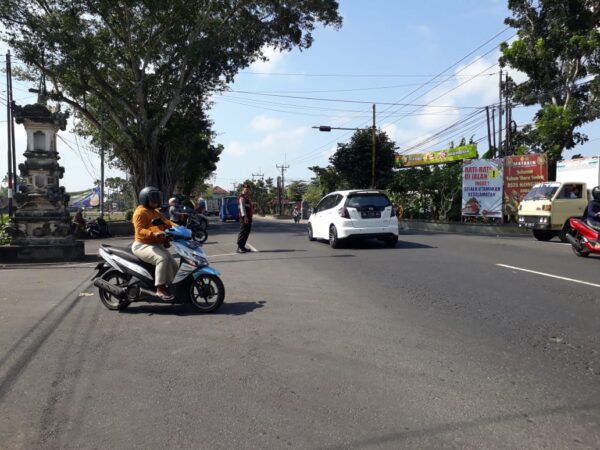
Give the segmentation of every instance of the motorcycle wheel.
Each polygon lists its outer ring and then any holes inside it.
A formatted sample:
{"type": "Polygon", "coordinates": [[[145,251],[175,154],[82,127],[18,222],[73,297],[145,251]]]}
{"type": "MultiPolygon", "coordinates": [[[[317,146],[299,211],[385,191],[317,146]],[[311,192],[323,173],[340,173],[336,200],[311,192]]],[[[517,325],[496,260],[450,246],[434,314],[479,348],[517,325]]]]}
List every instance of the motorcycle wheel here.
{"type": "Polygon", "coordinates": [[[211,313],[217,310],[224,302],[225,292],[224,284],[218,276],[210,274],[202,274],[196,279],[192,279],[188,288],[188,298],[191,304],[201,313],[211,313]]]}
{"type": "MultiPolygon", "coordinates": [[[[99,288],[99,293],[100,299],[104,306],[110,310],[124,310],[132,303],[128,300],[121,300],[109,292],[99,288]]],[[[125,287],[129,281],[130,276],[115,270],[110,270],[102,275],[102,279],[110,283],[120,287],[125,287]]]]}
{"type": "Polygon", "coordinates": [[[192,239],[200,243],[205,243],[208,237],[208,233],[204,230],[202,229],[198,229],[193,231],[192,235],[192,239]]]}

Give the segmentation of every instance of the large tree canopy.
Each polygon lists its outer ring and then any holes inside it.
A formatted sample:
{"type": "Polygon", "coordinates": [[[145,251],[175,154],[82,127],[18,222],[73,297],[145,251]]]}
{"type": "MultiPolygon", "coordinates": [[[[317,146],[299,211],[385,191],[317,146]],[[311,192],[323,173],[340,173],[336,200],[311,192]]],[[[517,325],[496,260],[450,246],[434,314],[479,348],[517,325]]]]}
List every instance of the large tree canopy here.
{"type": "Polygon", "coordinates": [[[505,23],[518,30],[518,38],[510,44],[502,43],[502,56],[500,62],[527,74],[528,80],[520,84],[511,86],[511,93],[515,102],[525,105],[541,105],[535,119],[535,126],[526,126],[517,138],[517,142],[527,144],[535,150],[547,152],[551,161],[560,160],[563,149],[570,149],[586,140],[585,136],[576,131],[578,127],[599,117],[600,71],[600,8],[596,0],[509,0],[508,5],[514,16],[506,19],[505,23]]]}
{"type": "Polygon", "coordinates": [[[0,3],[0,19],[5,29],[3,37],[28,67],[44,70],[51,85],[50,98],[68,105],[97,129],[103,129],[105,137],[119,149],[140,183],[161,185],[165,158],[160,142],[166,126],[175,115],[186,118],[195,117],[187,109],[205,107],[204,99],[213,92],[223,89],[239,71],[263,56],[262,50],[267,46],[288,50],[294,47],[307,48],[312,44],[312,32],[318,23],[338,27],[341,23],[336,0],[84,0],[76,1],[54,0],[7,0],[0,3]]]}
{"type": "MultiPolygon", "coordinates": [[[[371,130],[358,130],[352,137],[349,143],[340,143],[335,153],[330,158],[331,165],[340,175],[344,184],[350,188],[366,188],[371,186],[372,176],[373,151],[372,134],[371,130]]],[[[375,187],[385,189],[393,177],[393,168],[395,164],[395,143],[391,141],[385,132],[379,131],[376,136],[375,171],[375,187]]]]}

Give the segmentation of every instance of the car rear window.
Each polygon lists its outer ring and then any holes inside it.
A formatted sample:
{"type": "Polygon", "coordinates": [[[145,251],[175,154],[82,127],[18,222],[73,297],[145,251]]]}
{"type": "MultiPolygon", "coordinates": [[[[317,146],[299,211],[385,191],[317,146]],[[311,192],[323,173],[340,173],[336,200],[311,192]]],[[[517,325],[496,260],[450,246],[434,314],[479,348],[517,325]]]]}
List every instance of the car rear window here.
{"type": "Polygon", "coordinates": [[[381,210],[391,205],[391,203],[387,196],[383,194],[357,194],[349,195],[347,202],[345,206],[359,209],[366,206],[374,206],[381,210]]]}

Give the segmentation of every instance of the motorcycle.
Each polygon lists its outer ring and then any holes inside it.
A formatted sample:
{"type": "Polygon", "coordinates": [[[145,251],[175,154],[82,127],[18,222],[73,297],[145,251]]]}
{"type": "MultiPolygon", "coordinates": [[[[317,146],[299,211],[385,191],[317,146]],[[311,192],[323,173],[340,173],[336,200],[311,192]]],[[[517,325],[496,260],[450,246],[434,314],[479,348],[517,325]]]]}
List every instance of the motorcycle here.
{"type": "Polygon", "coordinates": [[[594,229],[582,219],[574,218],[569,219],[570,230],[564,235],[569,242],[575,255],[581,257],[587,257],[592,253],[600,254],[600,250],[595,249],[594,243],[598,241],[598,231],[594,229]]]}
{"type": "Polygon", "coordinates": [[[193,210],[189,208],[184,208],[183,213],[187,215],[185,227],[192,231],[192,239],[200,243],[205,243],[208,237],[208,234],[206,230],[208,225],[207,219],[202,215],[197,213],[193,210]]]}
{"type": "Polygon", "coordinates": [[[71,233],[78,237],[83,238],[89,238],[93,239],[105,237],[111,237],[113,236],[110,230],[106,221],[101,218],[85,221],[85,225],[80,225],[74,222],[71,223],[71,233]]]}
{"type": "MultiPolygon", "coordinates": [[[[180,225],[164,230],[168,241],[172,244],[180,259],[179,268],[171,287],[175,296],[174,300],[163,300],[154,293],[154,280],[155,266],[140,260],[130,249],[117,248],[103,243],[99,250],[99,255],[104,261],[96,265],[93,285],[98,287],[101,302],[110,310],[124,310],[133,302],[144,302],[191,304],[201,313],[213,313],[223,304],[225,296],[225,288],[218,271],[210,266],[205,253],[200,244],[192,239],[192,231],[180,225]]],[[[154,219],[153,225],[164,223],[159,219],[154,219]]]]}

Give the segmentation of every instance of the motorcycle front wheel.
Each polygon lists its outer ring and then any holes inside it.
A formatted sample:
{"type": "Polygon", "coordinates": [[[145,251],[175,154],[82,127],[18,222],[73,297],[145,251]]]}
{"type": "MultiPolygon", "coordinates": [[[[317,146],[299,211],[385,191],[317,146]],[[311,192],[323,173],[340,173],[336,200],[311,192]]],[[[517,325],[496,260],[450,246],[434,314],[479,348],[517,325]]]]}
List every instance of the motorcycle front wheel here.
{"type": "MultiPolygon", "coordinates": [[[[124,310],[130,305],[130,301],[126,300],[121,300],[109,292],[99,287],[99,293],[100,299],[104,306],[110,310],[124,310]]],[[[121,287],[126,287],[129,281],[130,276],[116,270],[110,270],[103,274],[101,278],[111,284],[121,287]]]]}
{"type": "Polygon", "coordinates": [[[582,237],[580,233],[572,229],[571,229],[569,233],[577,242],[578,246],[571,244],[571,247],[574,254],[579,257],[588,257],[590,254],[590,250],[582,243],[581,239],[582,237]]]}
{"type": "Polygon", "coordinates": [[[198,228],[192,231],[192,239],[202,244],[202,243],[206,242],[206,241],[208,237],[208,233],[204,230],[200,228],[198,228]]]}
{"type": "Polygon", "coordinates": [[[188,298],[191,304],[201,313],[211,313],[217,310],[224,302],[225,292],[224,284],[218,276],[210,274],[202,274],[197,278],[190,281],[187,289],[188,293],[188,298]]]}

